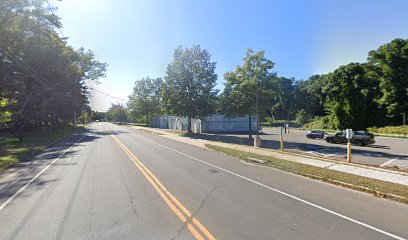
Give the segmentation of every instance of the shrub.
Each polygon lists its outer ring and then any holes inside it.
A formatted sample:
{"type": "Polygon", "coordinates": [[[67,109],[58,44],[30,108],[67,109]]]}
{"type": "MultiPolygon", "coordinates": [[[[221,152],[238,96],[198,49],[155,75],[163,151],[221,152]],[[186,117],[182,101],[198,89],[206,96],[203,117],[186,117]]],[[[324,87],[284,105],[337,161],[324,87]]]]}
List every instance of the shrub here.
{"type": "Polygon", "coordinates": [[[329,116],[317,116],[312,119],[312,120],[302,126],[307,129],[320,129],[331,130],[335,129],[335,128],[330,120],[329,116]]]}
{"type": "Polygon", "coordinates": [[[368,128],[369,131],[374,133],[389,134],[406,135],[408,135],[408,125],[404,125],[406,126],[393,126],[379,127],[381,128],[374,127],[368,128]]]}
{"type": "Polygon", "coordinates": [[[296,119],[295,121],[301,125],[303,125],[307,123],[310,118],[309,114],[303,109],[299,110],[296,114],[296,119]]]}

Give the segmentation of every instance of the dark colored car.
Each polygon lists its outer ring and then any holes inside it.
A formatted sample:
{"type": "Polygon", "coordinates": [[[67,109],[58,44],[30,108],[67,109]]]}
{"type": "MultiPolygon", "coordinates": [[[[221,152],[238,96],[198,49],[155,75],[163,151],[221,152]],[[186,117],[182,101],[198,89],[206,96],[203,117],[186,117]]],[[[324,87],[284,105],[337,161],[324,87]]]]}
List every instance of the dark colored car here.
{"type": "Polygon", "coordinates": [[[307,132],[306,137],[309,139],[315,139],[319,138],[322,139],[327,135],[328,135],[327,133],[323,131],[312,130],[307,132]]]}
{"type": "MultiPolygon", "coordinates": [[[[365,131],[353,131],[353,136],[351,140],[351,143],[355,145],[362,146],[375,143],[374,136],[374,135],[369,133],[365,131]]],[[[337,134],[329,135],[325,136],[325,140],[329,143],[347,143],[348,141],[347,137],[346,139],[346,134],[345,130],[340,132],[335,133],[337,134]]]]}

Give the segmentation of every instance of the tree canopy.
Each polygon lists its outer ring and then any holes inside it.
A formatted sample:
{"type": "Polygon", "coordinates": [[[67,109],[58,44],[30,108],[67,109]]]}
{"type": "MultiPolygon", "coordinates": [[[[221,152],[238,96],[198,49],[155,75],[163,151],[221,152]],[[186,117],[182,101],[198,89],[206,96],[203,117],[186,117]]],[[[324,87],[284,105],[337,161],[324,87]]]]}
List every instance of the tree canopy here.
{"type": "Polygon", "coordinates": [[[169,113],[177,116],[188,117],[189,121],[189,131],[191,131],[191,118],[198,118],[207,116],[215,113],[217,90],[215,89],[217,77],[215,71],[216,63],[211,60],[211,56],[207,50],[203,49],[198,45],[189,48],[180,46],[174,50],[173,61],[168,65],[163,86],[162,105],[164,110],[169,113]]]}
{"type": "Polygon", "coordinates": [[[108,120],[114,122],[119,122],[119,123],[123,122],[127,120],[127,113],[126,109],[122,104],[118,103],[114,104],[115,103],[112,103],[106,114],[107,121],[108,120]]]}
{"type": "Polygon", "coordinates": [[[226,80],[225,89],[221,96],[222,111],[226,113],[227,116],[240,116],[249,115],[249,137],[251,138],[252,131],[251,126],[251,118],[256,112],[256,103],[257,87],[259,92],[259,101],[260,111],[264,111],[267,107],[267,102],[272,90],[273,80],[276,76],[276,73],[272,71],[274,64],[272,61],[265,58],[265,52],[263,51],[254,52],[252,49],[248,49],[246,55],[243,59],[244,62],[242,66],[238,66],[234,72],[225,72],[224,79],[226,80]]]}
{"type": "Polygon", "coordinates": [[[145,77],[135,82],[135,85],[133,89],[133,93],[129,97],[129,99],[127,103],[127,107],[131,116],[134,117],[144,117],[147,124],[149,125],[149,117],[153,115],[159,115],[160,109],[161,87],[163,83],[162,79],[160,78],[153,79],[149,77],[145,77]]]}
{"type": "Polygon", "coordinates": [[[148,78],[148,83],[135,86],[134,93],[129,102],[131,112],[142,114],[149,112],[149,116],[159,108],[161,113],[185,117],[204,117],[217,112],[231,117],[248,115],[250,118],[256,114],[256,94],[258,88],[259,94],[259,113],[262,119],[296,121],[302,125],[311,121],[321,121],[321,128],[340,129],[350,128],[357,129],[363,129],[374,126],[396,125],[401,123],[401,113],[408,113],[408,39],[397,39],[381,46],[376,50],[370,51],[368,55],[368,61],[363,63],[352,63],[339,67],[332,72],[311,76],[305,80],[299,80],[278,75],[273,71],[274,63],[266,58],[264,50],[256,52],[249,48],[241,64],[233,71],[224,73],[225,88],[219,96],[214,88],[216,83],[215,65],[209,53],[198,46],[190,48],[177,47],[174,52],[173,60],[168,66],[164,82],[155,83],[152,79],[148,78]]]}
{"type": "Polygon", "coordinates": [[[67,44],[66,38],[60,36],[57,31],[61,26],[60,20],[44,0],[5,0],[0,3],[0,100],[2,104],[0,111],[2,126],[14,129],[18,128],[21,132],[27,124],[33,126],[37,124],[54,126],[60,123],[72,120],[74,112],[80,113],[87,110],[88,98],[87,81],[97,82],[99,78],[104,77],[107,65],[96,60],[92,51],[83,49],[75,50],[67,44]]]}
{"type": "Polygon", "coordinates": [[[378,76],[381,95],[379,102],[387,111],[387,116],[394,120],[399,119],[402,113],[408,113],[408,39],[393,39],[395,40],[381,46],[377,50],[369,51],[369,63],[376,67],[379,73],[378,76]]]}

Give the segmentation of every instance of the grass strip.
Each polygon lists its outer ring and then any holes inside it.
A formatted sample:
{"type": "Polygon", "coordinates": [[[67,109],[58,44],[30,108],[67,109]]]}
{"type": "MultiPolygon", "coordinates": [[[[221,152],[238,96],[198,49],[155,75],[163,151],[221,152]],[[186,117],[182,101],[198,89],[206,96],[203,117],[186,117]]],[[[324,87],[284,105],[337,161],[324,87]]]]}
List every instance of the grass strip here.
{"type": "Polygon", "coordinates": [[[392,199],[401,202],[408,204],[408,186],[374,179],[337,171],[308,165],[300,163],[279,159],[269,156],[262,155],[214,145],[206,144],[205,146],[210,149],[227,154],[227,155],[239,158],[246,161],[250,158],[259,159],[265,162],[262,165],[273,167],[285,171],[319,180],[365,192],[367,192],[379,197],[392,199]]]}
{"type": "Polygon", "coordinates": [[[76,130],[72,130],[72,128],[67,128],[56,130],[57,131],[42,130],[30,132],[27,132],[24,137],[23,142],[19,142],[18,138],[12,137],[5,137],[1,138],[0,143],[0,172],[4,170],[8,166],[14,163],[24,161],[33,156],[37,152],[45,150],[47,146],[53,143],[70,135],[83,131],[84,127],[79,125],[76,130]]]}

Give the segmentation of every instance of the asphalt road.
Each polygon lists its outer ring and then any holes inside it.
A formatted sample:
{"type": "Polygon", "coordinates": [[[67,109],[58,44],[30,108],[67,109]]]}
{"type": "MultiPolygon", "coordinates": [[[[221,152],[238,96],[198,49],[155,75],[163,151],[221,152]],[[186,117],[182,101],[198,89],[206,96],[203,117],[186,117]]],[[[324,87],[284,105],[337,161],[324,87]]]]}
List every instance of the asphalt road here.
{"type": "Polygon", "coordinates": [[[250,165],[223,154],[163,138],[158,135],[107,123],[92,124],[88,133],[68,139],[30,163],[17,165],[0,175],[0,239],[289,239],[408,239],[408,206],[402,204],[287,173],[272,168],[250,165]]]}
{"type": "MultiPolygon", "coordinates": [[[[364,146],[352,146],[353,162],[371,165],[387,165],[390,167],[397,166],[408,169],[408,139],[400,138],[375,137],[376,144],[364,146]]],[[[290,129],[289,134],[284,134],[284,146],[285,150],[317,157],[329,158],[342,161],[346,161],[347,157],[347,148],[346,144],[336,144],[328,143],[321,139],[307,139],[306,136],[307,130],[290,129]]],[[[274,149],[280,149],[280,128],[268,128],[264,127],[261,137],[263,141],[263,147],[274,149]]],[[[247,135],[241,134],[227,134],[230,136],[243,138],[247,138],[247,135]]]]}

